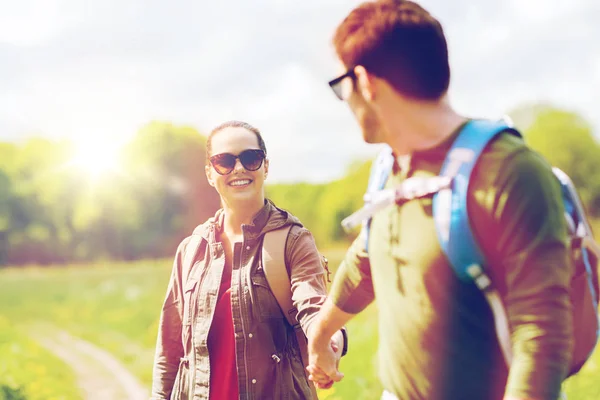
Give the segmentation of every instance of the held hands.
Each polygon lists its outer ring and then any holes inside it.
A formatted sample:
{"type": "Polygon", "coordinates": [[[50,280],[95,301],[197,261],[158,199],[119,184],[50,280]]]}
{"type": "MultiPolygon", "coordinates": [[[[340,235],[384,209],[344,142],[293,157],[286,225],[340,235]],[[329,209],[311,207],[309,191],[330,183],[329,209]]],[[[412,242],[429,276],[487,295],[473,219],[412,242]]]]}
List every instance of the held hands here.
{"type": "Polygon", "coordinates": [[[308,350],[309,354],[309,366],[306,368],[309,373],[309,379],[314,382],[315,386],[320,389],[328,389],[336,382],[340,381],[344,376],[338,369],[340,360],[342,355],[343,341],[343,336],[339,331],[330,339],[329,343],[321,343],[315,338],[309,338],[308,350]]]}

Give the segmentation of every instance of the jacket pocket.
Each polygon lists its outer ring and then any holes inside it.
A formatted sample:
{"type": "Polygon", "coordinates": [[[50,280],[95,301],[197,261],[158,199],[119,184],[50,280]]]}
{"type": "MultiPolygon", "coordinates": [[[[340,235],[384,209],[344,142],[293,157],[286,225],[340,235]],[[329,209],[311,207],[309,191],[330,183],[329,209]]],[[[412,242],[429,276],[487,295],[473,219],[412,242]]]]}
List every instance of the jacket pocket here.
{"type": "Polygon", "coordinates": [[[270,288],[263,269],[259,268],[251,275],[252,289],[254,295],[252,298],[252,306],[255,313],[261,321],[273,319],[283,319],[284,316],[278,303],[270,288]]]}
{"type": "Polygon", "coordinates": [[[180,358],[180,363],[171,394],[170,400],[185,400],[189,398],[189,360],[185,357],[180,358]]]}
{"type": "Polygon", "coordinates": [[[198,284],[198,280],[191,280],[186,283],[184,290],[184,301],[183,316],[182,325],[191,325],[193,315],[194,307],[193,301],[194,297],[194,292],[198,284]]]}

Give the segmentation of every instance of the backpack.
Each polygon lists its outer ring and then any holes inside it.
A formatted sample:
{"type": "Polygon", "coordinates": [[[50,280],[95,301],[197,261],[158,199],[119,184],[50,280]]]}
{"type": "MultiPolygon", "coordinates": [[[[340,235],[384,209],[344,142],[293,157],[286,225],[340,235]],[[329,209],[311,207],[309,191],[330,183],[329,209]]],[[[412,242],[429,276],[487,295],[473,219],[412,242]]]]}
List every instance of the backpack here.
{"type": "MultiPolygon", "coordinates": [[[[364,239],[364,250],[368,253],[371,216],[379,210],[394,204],[398,200],[406,200],[433,195],[433,216],[439,243],[458,279],[476,285],[484,295],[493,313],[496,332],[507,366],[512,359],[510,333],[507,316],[501,299],[485,269],[485,258],[470,227],[467,211],[467,190],[471,173],[479,157],[488,143],[504,131],[522,137],[518,131],[504,122],[481,120],[471,120],[463,128],[452,145],[442,166],[440,175],[432,178],[408,178],[399,187],[383,190],[395,160],[390,147],[383,149],[373,164],[365,197],[365,206],[341,222],[345,230],[362,224],[361,234],[364,239]]],[[[557,168],[553,168],[553,173],[560,184],[567,222],[569,226],[570,250],[575,269],[571,280],[570,291],[572,304],[574,345],[569,375],[576,374],[592,353],[600,335],[598,311],[598,261],[600,257],[600,248],[594,239],[581,202],[572,182],[566,174],[557,168]]]]}

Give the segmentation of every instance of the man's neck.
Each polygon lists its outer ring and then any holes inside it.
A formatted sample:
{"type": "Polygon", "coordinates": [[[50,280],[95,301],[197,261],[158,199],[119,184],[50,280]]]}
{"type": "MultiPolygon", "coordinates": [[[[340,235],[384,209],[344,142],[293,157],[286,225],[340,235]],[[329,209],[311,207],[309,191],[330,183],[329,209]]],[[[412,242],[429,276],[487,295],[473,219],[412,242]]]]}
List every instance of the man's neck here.
{"type": "Polygon", "coordinates": [[[446,102],[434,105],[431,104],[421,105],[416,104],[403,115],[398,115],[390,121],[389,129],[391,133],[389,143],[397,155],[409,155],[416,151],[420,151],[435,147],[443,142],[455,132],[467,119],[456,113],[446,102]]]}

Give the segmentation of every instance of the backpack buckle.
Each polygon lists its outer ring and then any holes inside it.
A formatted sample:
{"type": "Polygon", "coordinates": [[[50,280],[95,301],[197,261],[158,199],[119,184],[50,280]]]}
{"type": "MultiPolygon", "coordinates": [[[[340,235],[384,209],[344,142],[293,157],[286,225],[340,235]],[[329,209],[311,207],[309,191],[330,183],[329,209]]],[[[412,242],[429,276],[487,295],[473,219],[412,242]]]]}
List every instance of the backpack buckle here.
{"type": "Polygon", "coordinates": [[[485,292],[491,288],[492,284],[491,280],[487,274],[486,275],[481,266],[477,264],[472,264],[466,268],[466,272],[472,279],[476,285],[480,290],[485,292]]]}

